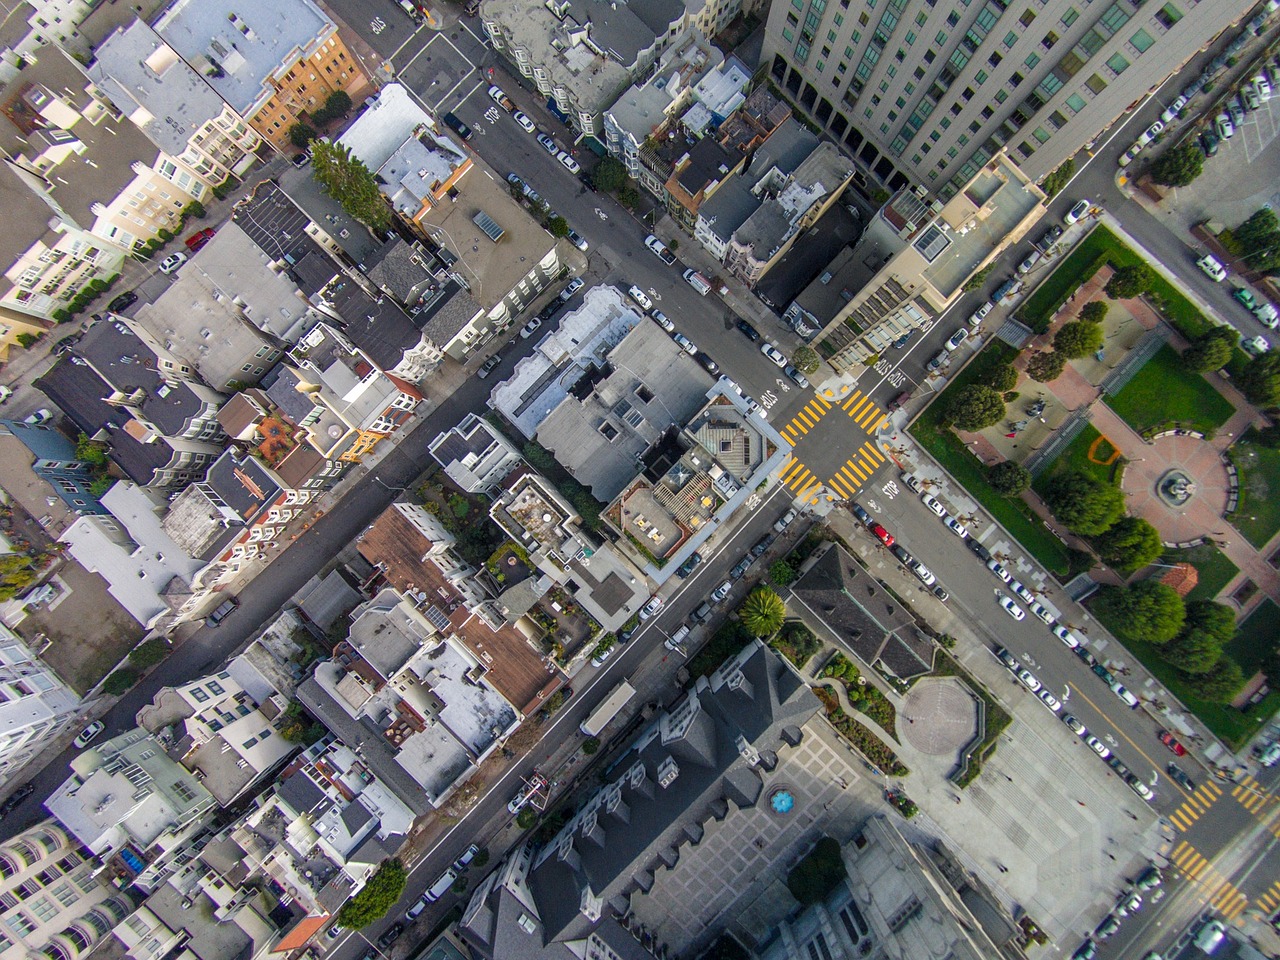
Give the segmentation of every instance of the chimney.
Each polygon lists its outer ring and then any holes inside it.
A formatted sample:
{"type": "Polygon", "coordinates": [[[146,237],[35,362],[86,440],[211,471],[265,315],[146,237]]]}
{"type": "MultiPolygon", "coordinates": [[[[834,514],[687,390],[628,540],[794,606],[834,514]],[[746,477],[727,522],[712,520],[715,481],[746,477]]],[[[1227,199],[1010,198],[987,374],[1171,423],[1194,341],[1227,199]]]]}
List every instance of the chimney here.
{"type": "Polygon", "coordinates": [[[747,680],[740,667],[737,667],[726,679],[726,684],[730,690],[736,691],[742,694],[748,699],[754,699],[754,689],[751,682],[747,680]]]}

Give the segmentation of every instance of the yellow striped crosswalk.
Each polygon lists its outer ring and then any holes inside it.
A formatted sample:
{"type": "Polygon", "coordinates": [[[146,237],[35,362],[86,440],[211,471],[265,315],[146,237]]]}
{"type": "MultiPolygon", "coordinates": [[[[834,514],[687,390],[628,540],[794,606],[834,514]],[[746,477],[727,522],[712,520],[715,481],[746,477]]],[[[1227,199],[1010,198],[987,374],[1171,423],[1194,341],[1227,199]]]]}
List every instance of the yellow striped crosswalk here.
{"type": "Polygon", "coordinates": [[[1280,909],[1280,880],[1276,880],[1268,890],[1258,897],[1256,901],[1263,909],[1266,916],[1270,916],[1278,909],[1280,909]]]}
{"type": "Polygon", "coordinates": [[[1247,896],[1220,874],[1209,861],[1184,840],[1173,849],[1170,859],[1173,867],[1190,882],[1200,889],[1207,904],[1222,915],[1229,922],[1237,918],[1244,910],[1248,902],[1247,896]]]}
{"type": "Polygon", "coordinates": [[[870,440],[864,442],[855,454],[847,460],[827,482],[827,486],[845,499],[851,499],[864,482],[870,478],[879,465],[885,462],[886,458],[870,440]]]}
{"type": "Polygon", "coordinates": [[[1231,796],[1251,813],[1257,815],[1261,813],[1275,798],[1251,776],[1245,775],[1232,791],[1231,796]]]}
{"type": "MultiPolygon", "coordinates": [[[[825,488],[829,497],[850,499],[887,459],[871,438],[888,423],[889,418],[879,406],[858,390],[848,397],[834,402],[868,437],[825,483],[794,454],[780,468],[779,479],[800,498],[815,504],[825,488]]],[[[785,440],[802,451],[808,449],[802,446],[818,427],[826,414],[833,409],[833,403],[815,394],[780,431],[785,440]]],[[[829,432],[823,432],[814,447],[824,445],[844,452],[841,441],[848,442],[848,428],[841,428],[834,439],[829,432]]],[[[823,451],[827,457],[829,449],[823,451]]]]}
{"type": "Polygon", "coordinates": [[[1181,831],[1187,831],[1200,816],[1209,810],[1212,805],[1223,793],[1222,789],[1212,782],[1207,782],[1196,789],[1184,803],[1169,816],[1170,821],[1181,831]]]}

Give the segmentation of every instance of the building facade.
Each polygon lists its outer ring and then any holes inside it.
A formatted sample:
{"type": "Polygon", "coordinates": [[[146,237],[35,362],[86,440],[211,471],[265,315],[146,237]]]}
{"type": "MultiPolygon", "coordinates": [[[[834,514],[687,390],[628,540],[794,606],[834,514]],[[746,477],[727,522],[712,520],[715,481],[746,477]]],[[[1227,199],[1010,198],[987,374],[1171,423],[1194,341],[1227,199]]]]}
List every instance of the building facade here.
{"type": "Polygon", "coordinates": [[[31,424],[23,421],[3,420],[0,424],[0,436],[9,435],[21,442],[32,456],[31,470],[48,484],[69,509],[80,515],[101,514],[108,512],[92,489],[95,479],[91,465],[79,459],[76,446],[55,428],[41,424],[31,424]]]}
{"type": "Polygon", "coordinates": [[[68,687],[6,626],[0,624],[0,789],[5,788],[30,759],[76,723],[81,707],[81,698],[68,687]]]}
{"type": "Polygon", "coordinates": [[[1115,121],[1138,98],[1155,88],[1254,3],[1249,0],[1173,0],[1160,4],[1129,0],[1050,0],[1032,5],[996,0],[959,5],[922,0],[851,0],[830,4],[823,0],[794,0],[771,7],[762,61],[779,87],[858,159],[873,178],[893,189],[914,181],[949,199],[988,161],[1004,149],[1032,180],[1039,181],[1115,121]]]}

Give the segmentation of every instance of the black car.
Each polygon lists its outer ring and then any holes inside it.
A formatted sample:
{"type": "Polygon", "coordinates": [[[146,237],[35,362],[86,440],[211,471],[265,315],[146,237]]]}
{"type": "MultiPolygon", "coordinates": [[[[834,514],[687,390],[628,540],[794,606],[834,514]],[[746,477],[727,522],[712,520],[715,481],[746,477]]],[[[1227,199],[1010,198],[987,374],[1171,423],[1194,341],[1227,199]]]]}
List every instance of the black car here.
{"type": "Polygon", "coordinates": [[[993,557],[986,548],[971,536],[964,541],[966,545],[978,558],[984,562],[990,561],[993,557]]]}
{"type": "Polygon", "coordinates": [[[676,573],[679,578],[683,579],[688,577],[693,571],[703,560],[702,556],[698,552],[694,552],[677,568],[676,573]]]}
{"type": "Polygon", "coordinates": [[[1115,681],[1114,677],[1106,667],[1100,663],[1096,663],[1091,666],[1092,671],[1109,685],[1115,681]]]}
{"type": "Polygon", "coordinates": [[[1181,786],[1188,791],[1195,791],[1195,782],[1174,763],[1170,762],[1167,766],[1167,772],[1170,777],[1181,786]]]}
{"type": "Polygon", "coordinates": [[[864,508],[859,504],[855,502],[850,505],[853,512],[856,517],[867,526],[873,525],[874,521],[864,508]]]}
{"type": "Polygon", "coordinates": [[[698,363],[702,365],[707,372],[714,376],[718,375],[720,371],[720,367],[716,361],[703,351],[699,351],[695,353],[694,358],[698,363]]]}
{"type": "Polygon", "coordinates": [[[378,943],[384,947],[390,947],[400,936],[403,933],[405,926],[403,922],[396,922],[383,933],[378,939],[378,943]]]}
{"type": "Polygon", "coordinates": [[[742,578],[746,573],[755,559],[749,555],[741,560],[732,569],[729,575],[731,580],[737,580],[742,578]]]}
{"type": "Polygon", "coordinates": [[[736,323],[737,328],[752,342],[758,342],[761,338],[761,336],[754,326],[744,319],[739,318],[736,323]]]}
{"type": "Polygon", "coordinates": [[[949,592],[939,584],[935,584],[932,588],[932,592],[937,599],[944,602],[949,600],[949,592]]]}
{"type": "Polygon", "coordinates": [[[1054,245],[1059,240],[1063,233],[1063,228],[1057,225],[1053,225],[1044,232],[1034,245],[1042,251],[1046,251],[1054,245]]]}
{"type": "Polygon", "coordinates": [[[1095,657],[1082,645],[1073,650],[1076,654],[1085,664],[1092,668],[1099,664],[1095,657]]]}
{"type": "Polygon", "coordinates": [[[446,125],[456,132],[463,141],[469,141],[473,135],[472,129],[453,113],[449,112],[444,115],[443,120],[446,125]]]}
{"type": "Polygon", "coordinates": [[[914,562],[913,558],[907,550],[900,544],[895,543],[891,550],[894,555],[905,565],[909,566],[914,562]]]}
{"type": "Polygon", "coordinates": [[[753,558],[758,558],[763,555],[776,538],[773,534],[764,534],[752,547],[750,553],[753,558]]]}
{"type": "Polygon", "coordinates": [[[33,793],[35,789],[33,783],[26,783],[13,792],[0,806],[0,819],[2,819],[15,809],[20,803],[33,793]]]}
{"type": "Polygon", "coordinates": [[[126,291],[109,302],[107,309],[111,312],[120,313],[138,301],[138,295],[132,291],[126,291]]]}
{"type": "Polygon", "coordinates": [[[1206,130],[1199,135],[1198,141],[1201,149],[1206,157],[1212,157],[1216,155],[1218,151],[1220,142],[1217,136],[1211,132],[1206,130]]]}

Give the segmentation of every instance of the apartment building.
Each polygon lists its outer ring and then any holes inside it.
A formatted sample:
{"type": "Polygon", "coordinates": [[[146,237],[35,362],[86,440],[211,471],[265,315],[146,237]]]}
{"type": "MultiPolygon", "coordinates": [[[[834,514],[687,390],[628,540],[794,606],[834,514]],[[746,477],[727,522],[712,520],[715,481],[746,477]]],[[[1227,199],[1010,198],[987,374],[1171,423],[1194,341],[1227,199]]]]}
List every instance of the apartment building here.
{"type": "Polygon", "coordinates": [[[79,960],[87,955],[133,910],[129,897],[96,874],[96,866],[76,837],[55,820],[47,820],[19,833],[0,846],[0,900],[5,904],[3,928],[0,932],[0,953],[16,945],[21,955],[46,957],[50,960],[79,960]]]}
{"type": "Polygon", "coordinates": [[[176,0],[153,24],[155,31],[218,93],[231,109],[277,149],[289,150],[289,128],[323,105],[330,94],[341,89],[357,102],[369,94],[372,84],[356,57],[346,47],[334,23],[312,0],[274,0],[270,3],[246,4],[231,0],[176,0]]]}
{"type": "Polygon", "coordinates": [[[1170,0],[1158,4],[1133,0],[1047,0],[1033,4],[986,0],[960,5],[921,0],[790,0],[772,5],[762,60],[779,87],[858,159],[866,175],[893,190],[909,182],[923,185],[946,201],[960,191],[988,161],[1004,150],[1034,182],[1042,179],[1126,112],[1135,99],[1154,89],[1214,37],[1254,5],[1253,0],[1170,0]]]}
{"type": "Polygon", "coordinates": [[[75,726],[80,715],[81,698],[38,658],[20,637],[0,623],[0,788],[6,787],[16,778],[29,760],[75,726]]]}
{"type": "Polygon", "coordinates": [[[93,489],[96,477],[91,465],[79,459],[76,445],[54,427],[42,424],[31,424],[24,421],[0,420],[0,437],[12,437],[23,445],[32,458],[30,466],[32,472],[46,482],[72,512],[79,515],[107,513],[93,489]]]}
{"type": "Polygon", "coordinates": [[[520,453],[498,430],[482,418],[468,413],[459,424],[439,434],[430,445],[430,452],[453,482],[468,493],[491,493],[515,469],[524,462],[520,453]]]}

